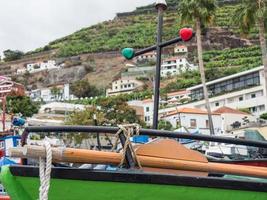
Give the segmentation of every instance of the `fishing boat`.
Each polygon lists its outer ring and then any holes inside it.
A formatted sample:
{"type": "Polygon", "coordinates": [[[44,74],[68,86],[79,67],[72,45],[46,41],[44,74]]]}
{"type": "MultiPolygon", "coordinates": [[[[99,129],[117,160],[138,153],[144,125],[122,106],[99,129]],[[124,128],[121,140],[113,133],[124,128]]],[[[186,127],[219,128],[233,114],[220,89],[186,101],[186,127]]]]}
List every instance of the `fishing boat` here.
{"type": "MultiPolygon", "coordinates": [[[[139,146],[135,152],[138,159],[142,166],[142,168],[137,167],[134,157],[128,146],[126,149],[123,167],[101,170],[64,167],[52,167],[49,194],[49,200],[100,199],[121,199],[125,200],[142,199],[147,199],[160,200],[164,199],[209,200],[219,199],[266,200],[267,196],[267,169],[260,167],[255,167],[216,163],[210,163],[199,152],[187,149],[174,140],[164,140],[156,144],[150,143],[139,146]],[[163,148],[167,143],[169,147],[163,148]]],[[[12,200],[33,200],[38,198],[39,192],[39,166],[34,166],[23,165],[21,166],[2,166],[0,178],[12,200]]],[[[11,153],[20,153],[23,158],[33,158],[44,157],[46,150],[41,146],[36,146],[26,145],[26,139],[29,133],[41,134],[48,133],[78,133],[82,132],[90,134],[98,132],[103,133],[116,134],[121,129],[114,127],[97,127],[64,126],[60,127],[30,127],[26,128],[22,138],[23,147],[12,149],[11,153]]],[[[122,154],[114,152],[105,152],[90,150],[82,150],[67,148],[52,148],[53,156],[53,162],[64,163],[68,162],[102,164],[109,166],[117,166],[121,162],[122,154]]],[[[246,145],[264,148],[267,148],[267,143],[262,141],[243,140],[239,139],[200,135],[179,133],[175,132],[141,129],[138,134],[156,137],[161,137],[190,139],[246,145]]],[[[122,145],[126,145],[127,141],[123,134],[119,134],[122,145]]],[[[24,160],[25,165],[28,160],[24,160]]]]}

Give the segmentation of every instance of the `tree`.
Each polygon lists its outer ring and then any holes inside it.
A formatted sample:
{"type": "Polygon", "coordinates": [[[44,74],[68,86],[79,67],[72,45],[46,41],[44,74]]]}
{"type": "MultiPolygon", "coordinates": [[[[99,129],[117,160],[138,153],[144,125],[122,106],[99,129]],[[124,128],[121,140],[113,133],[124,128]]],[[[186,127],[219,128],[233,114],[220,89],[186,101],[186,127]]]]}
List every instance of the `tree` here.
{"type": "Polygon", "coordinates": [[[58,88],[54,86],[51,90],[51,93],[55,98],[56,99],[58,100],[60,95],[61,95],[61,90],[58,88]]]}
{"type": "Polygon", "coordinates": [[[22,114],[23,117],[32,117],[32,115],[38,113],[39,108],[40,106],[38,103],[34,102],[29,98],[31,97],[21,96],[8,96],[7,99],[7,112],[11,114],[11,113],[16,114],[22,114]]]}
{"type": "Polygon", "coordinates": [[[3,51],[4,56],[4,58],[5,56],[4,61],[12,61],[20,59],[24,54],[22,51],[16,50],[11,50],[10,49],[3,51]]]}
{"type": "Polygon", "coordinates": [[[71,84],[70,88],[73,94],[79,98],[84,97],[92,97],[97,96],[102,93],[94,86],[89,84],[90,83],[86,80],[80,80],[78,81],[77,81],[72,84],[71,84]]]}
{"type": "Polygon", "coordinates": [[[105,114],[102,112],[93,107],[89,107],[82,111],[76,111],[70,114],[66,122],[67,125],[94,125],[94,121],[93,116],[95,113],[99,124],[103,124],[105,121],[105,114]]]}
{"type": "MultiPolygon", "coordinates": [[[[252,27],[257,26],[259,33],[259,37],[262,55],[262,61],[264,66],[265,86],[265,91],[267,94],[267,50],[266,45],[265,30],[265,26],[267,14],[267,1],[265,0],[242,0],[241,3],[235,13],[234,20],[235,18],[235,23],[237,26],[238,24],[241,29],[243,33],[247,33],[250,31],[252,27]]],[[[266,103],[265,105],[267,106],[267,102],[266,103]]],[[[266,100],[267,101],[267,97],[266,100]]]]}
{"type": "Polygon", "coordinates": [[[97,116],[98,125],[104,125],[106,124],[111,125],[115,125],[129,123],[137,123],[144,126],[144,122],[137,117],[136,112],[135,110],[128,106],[128,104],[121,98],[111,98],[109,99],[105,99],[101,100],[99,104],[101,108],[101,110],[97,110],[96,108],[87,108],[87,109],[83,111],[79,111],[72,113],[66,123],[70,125],[94,125],[93,115],[96,114],[97,116]]]}
{"type": "Polygon", "coordinates": [[[111,125],[115,125],[129,123],[137,123],[143,126],[145,125],[143,121],[137,117],[136,112],[136,111],[129,106],[126,102],[124,98],[124,96],[120,96],[116,97],[113,97],[100,100],[99,105],[101,106],[101,110],[105,113],[105,116],[107,120],[107,123],[111,125]]]}
{"type": "Polygon", "coordinates": [[[260,115],[260,119],[262,119],[267,120],[267,113],[264,113],[260,115]]]}
{"type": "Polygon", "coordinates": [[[182,22],[187,23],[194,22],[196,30],[197,46],[198,57],[199,67],[201,77],[201,81],[203,86],[203,92],[207,110],[208,112],[208,116],[210,123],[209,123],[211,134],[212,135],[214,135],[214,128],[212,118],[210,105],[208,96],[208,92],[206,84],[205,72],[203,58],[202,42],[201,37],[201,27],[209,23],[211,23],[217,7],[216,5],[216,1],[214,0],[181,0],[178,9],[178,13],[180,13],[180,15],[182,22]]]}
{"type": "Polygon", "coordinates": [[[169,121],[161,120],[159,122],[159,130],[171,130],[173,128],[172,125],[169,121]]]}

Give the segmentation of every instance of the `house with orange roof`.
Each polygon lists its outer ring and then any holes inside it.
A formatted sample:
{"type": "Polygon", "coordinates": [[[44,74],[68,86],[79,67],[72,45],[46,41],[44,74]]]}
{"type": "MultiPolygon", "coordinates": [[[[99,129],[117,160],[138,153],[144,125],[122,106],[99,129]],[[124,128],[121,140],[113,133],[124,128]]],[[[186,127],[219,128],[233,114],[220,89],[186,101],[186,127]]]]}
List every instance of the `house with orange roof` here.
{"type": "Polygon", "coordinates": [[[243,112],[239,110],[224,106],[214,111],[216,113],[220,113],[221,115],[222,128],[225,134],[226,133],[233,131],[234,129],[246,127],[251,126],[249,125],[257,121],[257,118],[249,113],[243,112]]]}
{"type": "Polygon", "coordinates": [[[178,105],[182,99],[186,99],[190,100],[191,99],[189,95],[190,93],[186,90],[182,90],[178,91],[169,93],[167,93],[167,100],[168,104],[173,105],[171,104],[178,105]]]}
{"type": "MultiPolygon", "coordinates": [[[[189,131],[193,131],[198,130],[200,133],[205,134],[210,134],[209,125],[208,114],[206,110],[202,110],[197,108],[189,108],[185,107],[183,108],[178,108],[174,111],[171,111],[161,116],[162,121],[163,120],[168,121],[172,124],[173,128],[186,127],[189,131]]],[[[213,112],[212,115],[213,122],[215,134],[220,135],[218,134],[222,134],[222,129],[221,114],[219,113],[213,112]]]]}
{"type": "Polygon", "coordinates": [[[136,115],[142,120],[147,124],[145,125],[151,126],[153,122],[153,100],[151,99],[147,99],[143,100],[136,100],[130,101],[129,100],[128,105],[136,111],[136,115]]]}
{"type": "Polygon", "coordinates": [[[111,88],[107,89],[106,94],[108,96],[113,96],[123,94],[128,94],[134,91],[143,87],[144,83],[133,78],[127,77],[123,77],[119,79],[113,81],[112,84],[111,88]]]}
{"type": "Polygon", "coordinates": [[[174,48],[174,53],[177,54],[184,54],[188,53],[188,49],[187,46],[183,45],[176,45],[174,48]]]}
{"type": "Polygon", "coordinates": [[[139,62],[146,61],[156,61],[156,53],[157,52],[154,51],[150,52],[140,55],[135,58],[135,61],[139,62]]]}

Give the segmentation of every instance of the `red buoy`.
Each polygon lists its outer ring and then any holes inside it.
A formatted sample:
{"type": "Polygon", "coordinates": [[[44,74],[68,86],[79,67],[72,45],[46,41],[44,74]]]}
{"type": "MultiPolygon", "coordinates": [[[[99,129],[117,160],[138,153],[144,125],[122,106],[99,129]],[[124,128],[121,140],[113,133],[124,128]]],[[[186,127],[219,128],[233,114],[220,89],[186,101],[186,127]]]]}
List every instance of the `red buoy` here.
{"type": "Polygon", "coordinates": [[[189,41],[193,36],[193,29],[191,28],[182,28],[179,33],[179,34],[183,41],[189,41]]]}

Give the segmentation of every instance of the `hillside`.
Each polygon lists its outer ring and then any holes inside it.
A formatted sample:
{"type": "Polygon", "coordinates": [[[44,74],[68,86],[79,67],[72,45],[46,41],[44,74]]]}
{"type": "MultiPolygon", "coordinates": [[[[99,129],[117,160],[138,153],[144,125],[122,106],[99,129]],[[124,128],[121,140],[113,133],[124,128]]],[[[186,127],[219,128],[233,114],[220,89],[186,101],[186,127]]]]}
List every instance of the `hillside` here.
{"type": "MultiPolygon", "coordinates": [[[[87,28],[84,28],[70,35],[51,42],[45,47],[27,53],[28,56],[35,55],[49,51],[53,52],[53,57],[63,57],[67,58],[72,56],[81,58],[81,67],[85,64],[95,69],[77,79],[86,78],[91,83],[101,88],[107,87],[115,77],[117,77],[125,68],[125,62],[119,54],[120,50],[125,47],[141,48],[149,46],[155,42],[156,26],[156,14],[154,5],[147,6],[139,7],[132,12],[120,13],[112,20],[106,21],[87,28]]],[[[233,15],[238,5],[238,0],[220,0],[212,26],[203,30],[203,46],[205,51],[204,56],[206,71],[206,75],[208,81],[252,68],[261,65],[261,53],[258,46],[257,31],[255,28],[245,37],[240,34],[240,30],[232,24],[233,15]]],[[[184,26],[180,22],[176,9],[180,0],[168,0],[169,9],[164,16],[164,30],[163,39],[166,40],[175,37],[179,29],[184,26]]],[[[166,91],[171,91],[192,86],[192,85],[200,83],[199,73],[195,72],[192,74],[183,74],[170,80],[163,80],[162,85],[166,86],[166,91]]],[[[61,75],[53,74],[45,76],[45,80],[52,76],[52,82],[48,80],[42,82],[46,85],[54,83],[54,81],[67,82],[73,81],[70,75],[63,73],[61,75]]],[[[196,42],[194,38],[191,42],[187,43],[189,50],[189,56],[190,62],[197,63],[196,48],[196,42]]],[[[170,56],[172,50],[171,48],[168,54],[170,56]]],[[[72,74],[76,71],[72,69],[72,74]]]]}
{"type": "MultiPolygon", "coordinates": [[[[58,56],[68,56],[77,55],[83,53],[87,53],[109,51],[117,51],[125,47],[129,47],[140,48],[148,46],[155,42],[156,18],[155,9],[153,5],[138,7],[135,11],[126,13],[118,13],[116,17],[112,20],[103,22],[87,28],[84,28],[70,35],[51,42],[46,46],[35,51],[36,52],[53,49],[58,49],[58,56]]],[[[216,15],[213,26],[225,28],[238,34],[241,32],[231,24],[231,19],[234,11],[237,5],[236,0],[226,1],[221,0],[216,15]]],[[[165,41],[176,36],[178,30],[185,25],[181,25],[176,8],[179,2],[178,0],[168,0],[169,9],[167,11],[164,18],[164,32],[163,37],[165,41]]],[[[251,36],[256,37],[256,32],[253,32],[251,36]]]]}

